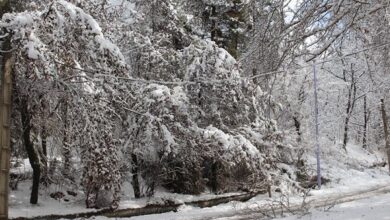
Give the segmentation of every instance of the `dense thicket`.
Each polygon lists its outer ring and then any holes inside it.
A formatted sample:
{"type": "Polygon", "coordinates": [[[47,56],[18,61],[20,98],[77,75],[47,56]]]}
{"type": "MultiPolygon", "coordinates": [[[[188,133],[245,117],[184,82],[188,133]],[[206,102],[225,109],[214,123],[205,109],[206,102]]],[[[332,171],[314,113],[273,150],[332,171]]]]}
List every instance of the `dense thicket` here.
{"type": "MultiPolygon", "coordinates": [[[[320,107],[330,114],[340,116],[342,121],[344,148],[351,137],[351,123],[358,123],[364,118],[364,133],[356,130],[356,143],[364,138],[364,147],[374,141],[373,135],[382,135],[376,127],[380,119],[378,115],[366,113],[371,109],[376,97],[384,96],[387,86],[380,90],[388,63],[388,47],[347,58],[342,56],[355,49],[387,43],[389,26],[386,1],[325,1],[243,0],[194,1],[158,0],[124,0],[42,1],[14,2],[15,10],[22,11],[4,15],[1,22],[4,34],[12,35],[15,61],[14,68],[13,157],[24,157],[27,151],[36,177],[45,185],[63,182],[84,190],[87,207],[118,206],[122,182],[131,181],[135,197],[152,196],[157,187],[164,187],[172,192],[198,194],[208,189],[216,193],[239,190],[257,190],[276,185],[294,185],[308,174],[303,160],[310,121],[310,110],[308,96],[311,85],[305,71],[296,67],[316,59],[333,58],[338,61],[320,66],[330,79],[342,81],[338,85],[339,94],[327,96],[329,100],[320,107]]],[[[338,123],[337,119],[324,128],[329,141],[339,142],[332,123],[338,123]]],[[[335,84],[322,86],[321,90],[334,89],[335,84]]],[[[332,115],[322,115],[324,121],[332,115]]]]}

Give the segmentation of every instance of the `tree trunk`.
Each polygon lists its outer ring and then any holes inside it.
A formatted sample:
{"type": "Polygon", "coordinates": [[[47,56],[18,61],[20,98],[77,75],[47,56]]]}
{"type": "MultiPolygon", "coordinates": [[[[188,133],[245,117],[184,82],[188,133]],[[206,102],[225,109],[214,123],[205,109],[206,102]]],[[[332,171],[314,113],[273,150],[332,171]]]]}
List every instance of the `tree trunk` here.
{"type": "Polygon", "coordinates": [[[132,166],[132,167],[131,171],[133,176],[132,177],[132,184],[135,198],[140,198],[141,196],[140,183],[139,185],[138,174],[139,170],[138,165],[138,160],[137,155],[133,154],[131,154],[132,166]]]}
{"type": "Polygon", "coordinates": [[[216,6],[210,6],[212,7],[211,9],[211,13],[210,17],[214,18],[213,19],[211,21],[211,41],[213,41],[217,43],[218,45],[217,41],[218,35],[218,28],[215,20],[214,17],[215,17],[217,13],[216,12],[216,6]]]}
{"type": "Polygon", "coordinates": [[[211,175],[210,182],[212,190],[213,193],[217,194],[218,192],[218,163],[215,161],[214,160],[211,166],[211,175]]]}
{"type": "Polygon", "coordinates": [[[344,126],[344,130],[343,143],[343,149],[346,150],[346,146],[348,141],[348,132],[350,116],[351,102],[352,91],[350,89],[348,95],[348,100],[347,105],[346,114],[344,126]]]}
{"type": "Polygon", "coordinates": [[[44,117],[42,122],[43,122],[41,134],[41,144],[42,150],[40,155],[42,164],[42,170],[41,183],[45,185],[46,187],[49,183],[48,170],[48,166],[47,147],[47,133],[45,124],[44,119],[45,121],[44,117]]]}
{"type": "Polygon", "coordinates": [[[34,145],[31,139],[31,131],[32,127],[31,122],[31,115],[28,108],[27,97],[23,97],[19,100],[21,101],[20,105],[21,109],[20,110],[22,122],[23,130],[23,139],[26,151],[28,155],[31,166],[33,170],[33,181],[31,194],[30,201],[31,204],[37,204],[38,200],[39,185],[40,181],[41,170],[39,156],[37,151],[34,147],[34,145]]]}
{"type": "Polygon", "coordinates": [[[48,164],[47,145],[47,135],[46,120],[47,116],[45,111],[47,108],[46,102],[45,101],[43,95],[40,97],[41,101],[41,109],[42,107],[41,118],[42,125],[41,132],[41,148],[39,152],[42,166],[41,169],[41,183],[46,186],[49,184],[48,171],[48,164]]]}
{"type": "Polygon", "coordinates": [[[63,112],[63,121],[64,125],[63,132],[63,152],[62,150],[64,160],[63,175],[64,177],[72,180],[73,179],[70,174],[71,168],[71,153],[69,145],[68,134],[68,104],[67,100],[64,101],[63,112]]]}
{"type": "MultiPolygon", "coordinates": [[[[301,142],[302,140],[301,124],[300,119],[299,121],[300,115],[299,110],[297,110],[293,115],[293,119],[295,128],[298,136],[297,138],[297,142],[301,142]]],[[[298,106],[302,106],[305,100],[305,82],[307,78],[307,76],[305,76],[304,80],[303,80],[299,91],[298,98],[298,106]]]]}
{"type": "Polygon", "coordinates": [[[364,118],[363,133],[362,144],[364,149],[367,149],[367,134],[368,118],[367,102],[367,98],[368,97],[364,96],[363,104],[364,112],[364,118]]]}
{"type": "Polygon", "coordinates": [[[388,121],[385,106],[384,99],[381,99],[381,109],[383,124],[384,129],[385,145],[386,150],[388,159],[388,163],[389,171],[390,173],[390,144],[388,128],[388,121]]]}
{"type": "Polygon", "coordinates": [[[343,149],[346,150],[346,146],[348,142],[349,137],[348,136],[349,126],[349,122],[351,117],[355,102],[356,94],[356,90],[357,90],[354,76],[354,72],[352,64],[351,65],[351,83],[348,94],[348,100],[347,105],[345,122],[344,127],[344,128],[343,149]]]}
{"type": "Polygon", "coordinates": [[[299,142],[301,142],[301,131],[300,126],[301,128],[300,122],[297,116],[293,116],[294,124],[298,137],[297,138],[298,143],[299,142]]]}
{"type": "Polygon", "coordinates": [[[46,127],[47,126],[43,125],[41,133],[41,139],[42,151],[44,156],[47,157],[47,134],[46,127]]]}

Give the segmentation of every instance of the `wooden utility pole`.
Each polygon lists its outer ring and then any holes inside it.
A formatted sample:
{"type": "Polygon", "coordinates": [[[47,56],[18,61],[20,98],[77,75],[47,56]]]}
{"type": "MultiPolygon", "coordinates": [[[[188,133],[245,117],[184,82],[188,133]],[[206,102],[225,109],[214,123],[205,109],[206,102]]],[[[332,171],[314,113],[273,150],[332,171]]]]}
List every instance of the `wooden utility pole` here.
{"type": "MultiPolygon", "coordinates": [[[[8,220],[8,205],[9,183],[10,157],[10,126],[11,108],[12,76],[12,54],[11,50],[10,35],[2,39],[2,45],[1,47],[3,51],[1,54],[0,83],[1,87],[0,88],[0,220],[8,220]]],[[[10,11],[9,0],[0,0],[0,18],[5,13],[10,11]]]]}
{"type": "Polygon", "coordinates": [[[11,112],[12,74],[12,55],[10,51],[10,40],[8,37],[3,44],[3,48],[9,52],[4,52],[2,58],[1,76],[0,78],[1,82],[0,95],[0,158],[0,220],[8,219],[8,198],[9,184],[10,156],[10,122],[11,112]]]}

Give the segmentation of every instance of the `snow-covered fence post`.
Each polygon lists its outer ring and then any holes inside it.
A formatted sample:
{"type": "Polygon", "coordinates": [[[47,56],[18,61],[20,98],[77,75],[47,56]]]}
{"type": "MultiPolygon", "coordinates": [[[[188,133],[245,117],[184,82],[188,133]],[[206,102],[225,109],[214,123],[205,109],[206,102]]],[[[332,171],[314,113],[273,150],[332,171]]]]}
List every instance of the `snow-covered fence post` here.
{"type": "Polygon", "coordinates": [[[314,101],[315,107],[314,105],[315,123],[315,140],[316,150],[317,170],[317,181],[318,187],[320,190],[321,186],[321,178],[320,159],[320,154],[319,137],[318,118],[318,105],[317,88],[317,84],[316,65],[314,61],[313,63],[313,77],[314,97],[314,101]]]}

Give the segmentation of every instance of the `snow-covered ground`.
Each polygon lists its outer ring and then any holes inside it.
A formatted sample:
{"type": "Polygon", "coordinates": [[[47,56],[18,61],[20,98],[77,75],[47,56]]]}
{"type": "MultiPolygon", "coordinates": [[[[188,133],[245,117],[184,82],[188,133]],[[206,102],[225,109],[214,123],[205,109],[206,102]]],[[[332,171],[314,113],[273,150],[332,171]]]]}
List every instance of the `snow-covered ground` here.
{"type": "MultiPolygon", "coordinates": [[[[353,204],[359,204],[363,205],[373,201],[371,206],[366,209],[382,210],[380,215],[386,216],[390,216],[390,203],[386,204],[385,202],[390,200],[390,194],[386,194],[379,196],[374,195],[390,192],[390,182],[386,182],[388,186],[383,186],[381,190],[374,190],[378,186],[371,188],[373,191],[366,190],[366,192],[350,190],[349,193],[341,193],[336,198],[334,194],[324,193],[307,197],[307,203],[302,210],[302,198],[296,197],[286,198],[283,199],[279,198],[268,199],[261,196],[254,198],[247,202],[232,202],[225,204],[203,209],[187,206],[182,206],[178,212],[175,212],[126,218],[122,220],[132,219],[130,220],[156,220],[160,219],[169,220],[181,220],[194,219],[198,220],[209,219],[228,220],[261,219],[265,217],[279,217],[283,214],[279,211],[282,206],[281,201],[285,205],[283,215],[291,214],[287,209],[295,210],[292,213],[306,213],[305,219],[317,219],[316,215],[321,216],[321,212],[325,217],[327,213],[322,210],[341,212],[344,207],[350,207],[350,210],[344,211],[353,211],[353,204]],[[361,200],[335,205],[339,202],[348,201],[368,197],[368,199],[361,200]],[[322,208],[309,208],[317,205],[322,208]],[[272,208],[276,212],[273,214],[272,208]],[[308,217],[313,215],[313,218],[308,217]]],[[[375,215],[371,218],[370,213],[366,213],[367,220],[376,220],[375,215]]],[[[107,220],[110,218],[102,217],[94,217],[90,219],[103,220],[107,220]]],[[[303,215],[295,215],[287,219],[298,219],[303,215]]],[[[345,220],[342,218],[337,218],[336,214],[334,219],[338,219],[345,220]]],[[[356,219],[363,219],[361,218],[353,218],[356,219]]]]}
{"type": "MultiPolygon", "coordinates": [[[[177,212],[141,216],[121,219],[126,220],[157,220],[161,219],[168,220],[204,219],[227,220],[270,219],[276,216],[275,220],[386,220],[390,219],[390,194],[381,194],[385,191],[375,191],[361,195],[345,197],[348,200],[355,200],[353,201],[336,204],[331,199],[324,205],[327,197],[317,197],[320,202],[321,207],[304,210],[294,209],[293,213],[299,213],[294,215],[285,209],[283,213],[279,213],[276,200],[260,203],[262,202],[256,201],[258,198],[246,203],[236,203],[234,202],[210,208],[201,209],[192,207],[184,206],[177,212]],[[269,212],[265,215],[259,211],[263,208],[267,209],[271,204],[275,205],[275,209],[276,213],[269,212]],[[363,199],[357,199],[360,197],[370,196],[374,196],[363,199]],[[282,216],[289,216],[287,217],[280,217],[282,216]]],[[[110,220],[106,217],[98,216],[89,219],[100,220],[110,220]]],[[[290,205],[292,209],[297,204],[293,198],[290,205]]],[[[313,206],[317,199],[312,197],[311,201],[313,206]]],[[[386,187],[386,191],[390,192],[390,187],[386,187]]]]}
{"type": "MultiPolygon", "coordinates": [[[[287,188],[282,188],[282,193],[273,192],[273,198],[269,198],[265,195],[259,195],[246,202],[232,202],[204,209],[184,205],[180,207],[178,212],[167,213],[129,218],[138,220],[173,219],[247,219],[251,218],[255,219],[263,215],[258,212],[264,210],[278,209],[282,206],[286,206],[299,209],[304,198],[307,203],[304,208],[313,212],[303,217],[307,219],[317,219],[316,216],[336,215],[334,219],[338,219],[339,214],[345,209],[345,213],[353,212],[355,203],[357,209],[372,201],[372,210],[382,210],[382,215],[390,214],[390,208],[386,212],[385,206],[386,196],[390,199],[390,195],[378,196],[383,193],[390,192],[390,177],[388,173],[388,167],[379,167],[374,165],[385,161],[384,156],[380,151],[366,151],[359,146],[349,145],[346,153],[336,146],[331,146],[325,149],[322,154],[322,167],[323,175],[332,181],[323,186],[321,190],[310,190],[305,197],[301,194],[297,194],[287,188]],[[321,206],[328,207],[337,203],[350,201],[364,198],[369,198],[364,200],[337,205],[326,212],[322,212],[323,209],[310,209],[310,207],[321,206]]],[[[82,198],[77,201],[65,203],[54,200],[47,196],[41,196],[39,205],[35,206],[28,205],[28,183],[23,183],[20,188],[21,190],[11,192],[10,217],[30,216],[82,212],[86,211],[82,198]]],[[[205,193],[199,196],[183,195],[175,194],[159,191],[154,199],[150,200],[146,199],[136,200],[132,199],[131,192],[126,192],[127,197],[120,203],[120,208],[134,208],[144,206],[148,203],[164,199],[174,200],[178,203],[208,198],[214,198],[215,195],[205,193]]],[[[314,153],[309,151],[307,161],[309,167],[315,167],[314,153]]],[[[367,219],[376,219],[372,211],[366,214],[367,219]]],[[[90,219],[106,220],[106,217],[94,217],[90,219]]],[[[125,185],[125,190],[132,187],[125,185]]],[[[364,219],[359,217],[354,219],[364,219]]]]}
{"type": "MultiPolygon", "coordinates": [[[[9,218],[24,217],[29,217],[50,215],[54,214],[59,215],[78,213],[93,212],[98,210],[94,209],[86,209],[82,191],[76,191],[78,196],[73,196],[66,193],[67,187],[63,186],[54,186],[44,190],[40,190],[40,195],[38,205],[33,205],[29,204],[31,181],[25,181],[20,183],[19,182],[18,190],[10,191],[9,208],[9,218]],[[57,192],[59,191],[64,192],[65,196],[64,198],[57,200],[50,197],[50,193],[57,192]]],[[[179,204],[186,202],[211,199],[219,197],[229,196],[243,194],[241,193],[228,193],[217,195],[209,193],[205,193],[198,195],[188,195],[172,193],[167,192],[162,189],[158,190],[153,198],[149,198],[133,199],[133,193],[131,189],[131,184],[125,183],[123,187],[124,188],[122,198],[119,209],[134,208],[139,208],[144,207],[148,204],[164,203],[163,201],[168,200],[173,201],[179,204]]]]}
{"type": "Polygon", "coordinates": [[[370,198],[344,203],[333,206],[328,206],[320,208],[310,210],[310,212],[304,215],[298,215],[274,219],[277,220],[390,220],[390,194],[385,194],[383,195],[375,196],[370,198]]]}

